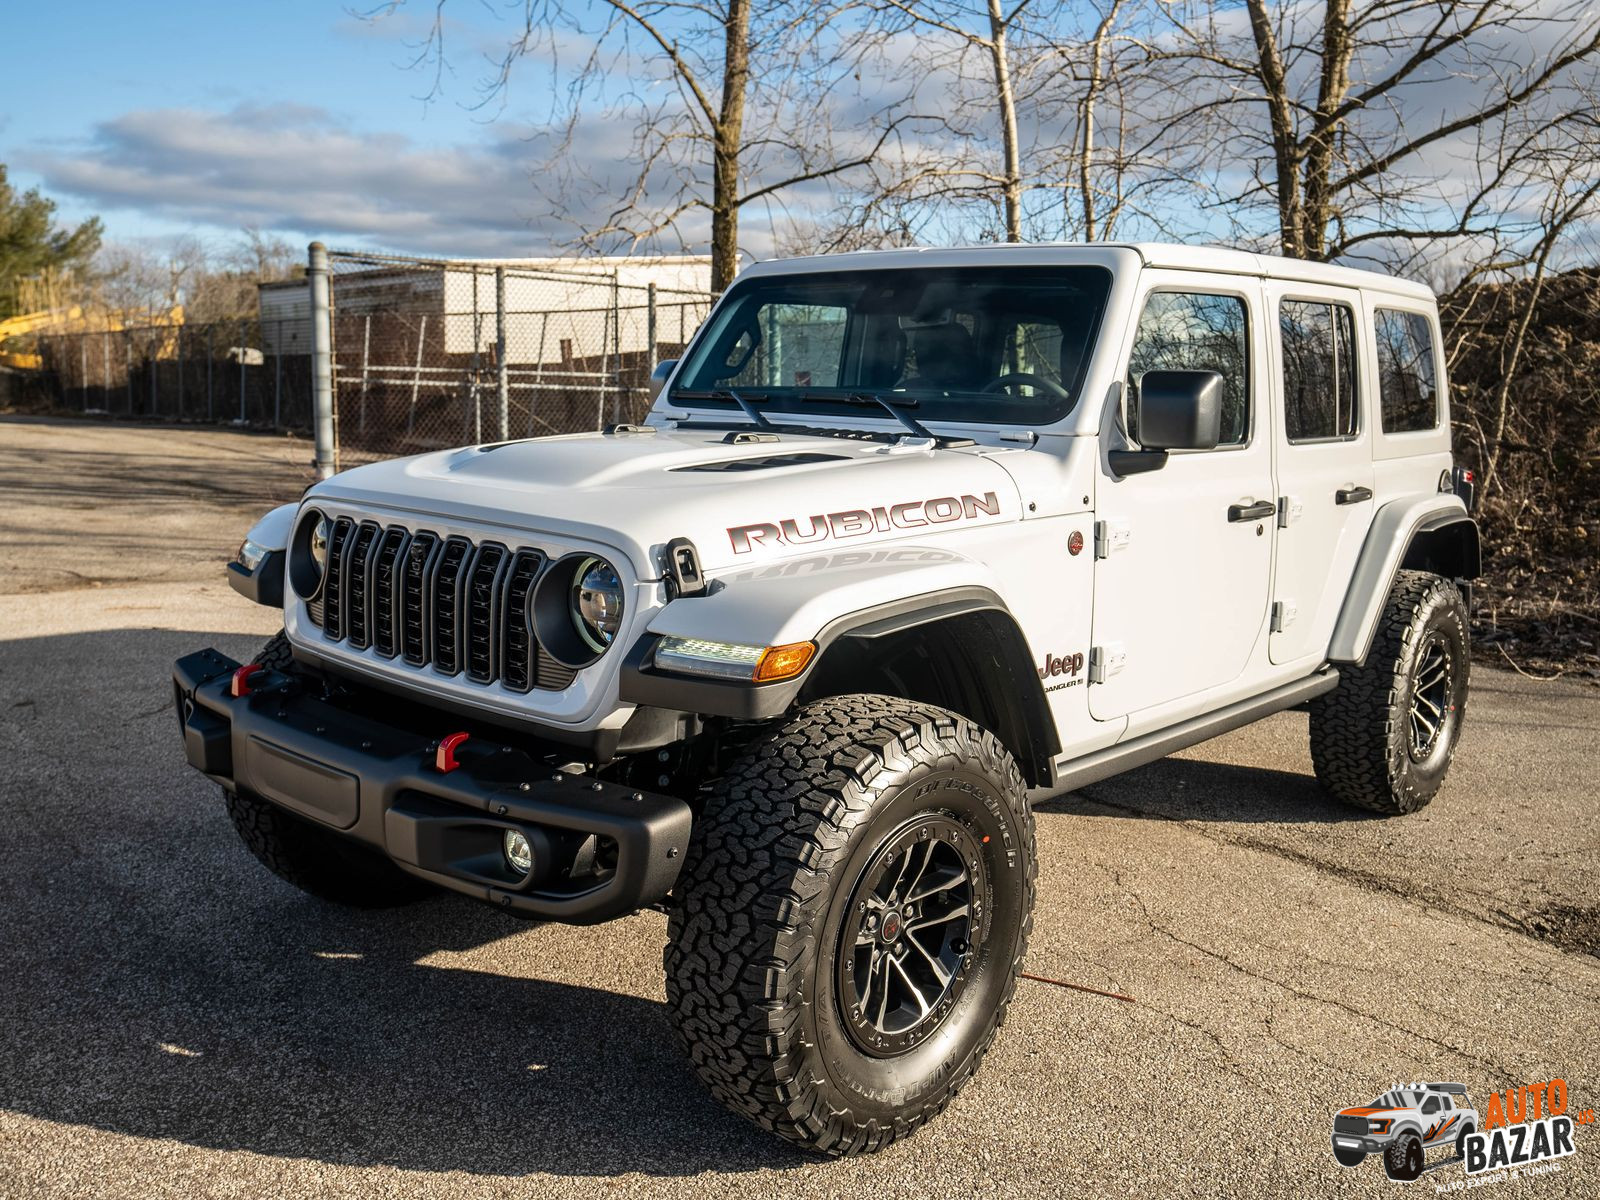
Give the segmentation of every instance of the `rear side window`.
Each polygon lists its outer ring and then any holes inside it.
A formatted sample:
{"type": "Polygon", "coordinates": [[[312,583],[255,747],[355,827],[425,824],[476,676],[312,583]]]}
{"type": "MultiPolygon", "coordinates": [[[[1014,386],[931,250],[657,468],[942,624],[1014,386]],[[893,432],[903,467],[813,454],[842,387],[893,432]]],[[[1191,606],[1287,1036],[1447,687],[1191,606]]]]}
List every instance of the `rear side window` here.
{"type": "Polygon", "coordinates": [[[1434,343],[1431,323],[1421,314],[1382,309],[1376,309],[1375,321],[1382,427],[1387,434],[1437,429],[1439,418],[1434,343]]]}
{"type": "Polygon", "coordinates": [[[1285,428],[1290,443],[1354,438],[1359,430],[1354,351],[1354,319],[1352,310],[1344,305],[1318,301],[1284,300],[1280,304],[1280,336],[1283,353],[1285,428]]]}
{"type": "Polygon", "coordinates": [[[1240,445],[1248,438],[1248,330],[1246,305],[1239,296],[1177,292],[1154,292],[1148,297],[1139,321],[1129,366],[1127,416],[1128,432],[1133,441],[1138,442],[1138,402],[1140,381],[1146,372],[1156,370],[1210,370],[1222,375],[1224,387],[1219,445],[1240,445]]]}

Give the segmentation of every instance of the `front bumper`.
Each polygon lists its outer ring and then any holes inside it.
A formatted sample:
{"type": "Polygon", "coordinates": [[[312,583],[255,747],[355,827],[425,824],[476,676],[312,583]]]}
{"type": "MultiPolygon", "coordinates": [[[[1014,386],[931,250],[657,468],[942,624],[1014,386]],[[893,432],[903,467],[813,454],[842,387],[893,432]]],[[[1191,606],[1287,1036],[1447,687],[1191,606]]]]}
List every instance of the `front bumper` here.
{"type": "Polygon", "coordinates": [[[231,678],[240,665],[212,649],[181,657],[174,666],[175,701],[188,762],[227,789],[242,789],[383,853],[411,874],[524,916],[581,924],[606,920],[662,899],[674,884],[686,853],[692,813],[679,799],[555,769],[519,748],[474,735],[455,752],[459,767],[444,773],[434,766],[437,739],[461,726],[440,713],[441,727],[432,735],[376,720],[333,703],[298,677],[262,670],[250,677],[248,694],[234,698],[231,678]],[[506,829],[522,830],[535,848],[535,870],[520,878],[505,862],[500,849],[506,829]]]}

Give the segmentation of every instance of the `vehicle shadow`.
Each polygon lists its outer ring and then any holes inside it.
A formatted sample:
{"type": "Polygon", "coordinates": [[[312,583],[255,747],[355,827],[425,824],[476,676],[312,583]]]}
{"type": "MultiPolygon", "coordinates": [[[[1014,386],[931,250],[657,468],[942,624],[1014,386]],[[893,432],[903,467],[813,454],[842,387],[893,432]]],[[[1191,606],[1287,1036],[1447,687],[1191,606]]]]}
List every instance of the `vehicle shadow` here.
{"type": "Polygon", "coordinates": [[[1131,818],[1253,823],[1307,824],[1353,824],[1384,818],[1335,801],[1310,774],[1186,758],[1169,758],[1065,794],[1039,794],[1033,801],[1036,811],[1054,812],[1082,811],[1131,818]]]}
{"type": "MultiPolygon", "coordinates": [[[[599,987],[502,974],[482,963],[511,963],[519,975],[538,975],[541,956],[574,952],[571,930],[529,925],[460,898],[443,896],[396,910],[358,911],[324,905],[271,878],[247,853],[230,828],[216,789],[186,767],[173,725],[167,671],[177,654],[210,644],[238,657],[260,638],[165,630],[119,631],[0,642],[0,792],[0,1018],[0,1109],[138,1137],[323,1162],[490,1175],[672,1175],[795,1167],[814,1161],[720,1109],[691,1074],[660,1001],[599,987]],[[72,663],[107,663],[99,677],[77,677],[72,663]]],[[[661,920],[648,914],[583,933],[583,965],[549,962],[549,973],[570,979],[607,962],[657,964],[627,986],[658,996],[661,920]]]]}

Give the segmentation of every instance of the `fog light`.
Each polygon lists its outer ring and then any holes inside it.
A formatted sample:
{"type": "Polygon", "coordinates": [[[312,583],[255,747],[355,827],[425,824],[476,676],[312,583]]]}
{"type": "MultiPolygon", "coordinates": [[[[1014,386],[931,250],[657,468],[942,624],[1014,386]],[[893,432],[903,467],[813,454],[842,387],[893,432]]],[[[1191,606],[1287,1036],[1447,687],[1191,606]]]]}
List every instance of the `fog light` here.
{"type": "Polygon", "coordinates": [[[520,875],[527,875],[532,869],[534,862],[533,852],[527,837],[519,830],[506,830],[504,837],[504,855],[511,868],[520,875]]]}

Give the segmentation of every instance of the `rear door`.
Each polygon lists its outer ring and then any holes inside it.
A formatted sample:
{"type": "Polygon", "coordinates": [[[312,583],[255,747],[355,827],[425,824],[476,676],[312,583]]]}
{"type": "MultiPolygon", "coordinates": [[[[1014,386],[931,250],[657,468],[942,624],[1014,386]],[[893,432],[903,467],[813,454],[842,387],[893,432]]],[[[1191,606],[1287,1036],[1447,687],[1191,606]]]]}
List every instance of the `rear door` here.
{"type": "Polygon", "coordinates": [[[1262,410],[1263,340],[1258,279],[1155,271],[1145,273],[1139,319],[1126,364],[1124,421],[1131,441],[1138,443],[1138,388],[1144,372],[1160,369],[1216,370],[1225,386],[1221,442],[1214,450],[1173,452],[1162,469],[1102,483],[1097,493],[1095,593],[1089,705],[1094,718],[1108,720],[1209,691],[1235,681],[1246,671],[1260,642],[1268,596],[1275,510],[1271,462],[1271,414],[1262,410]]]}
{"type": "Polygon", "coordinates": [[[1359,294],[1351,289],[1269,281],[1267,292],[1270,309],[1276,421],[1273,437],[1278,511],[1269,654],[1274,665],[1324,655],[1374,512],[1370,387],[1370,364],[1365,361],[1366,334],[1359,294]]]}

